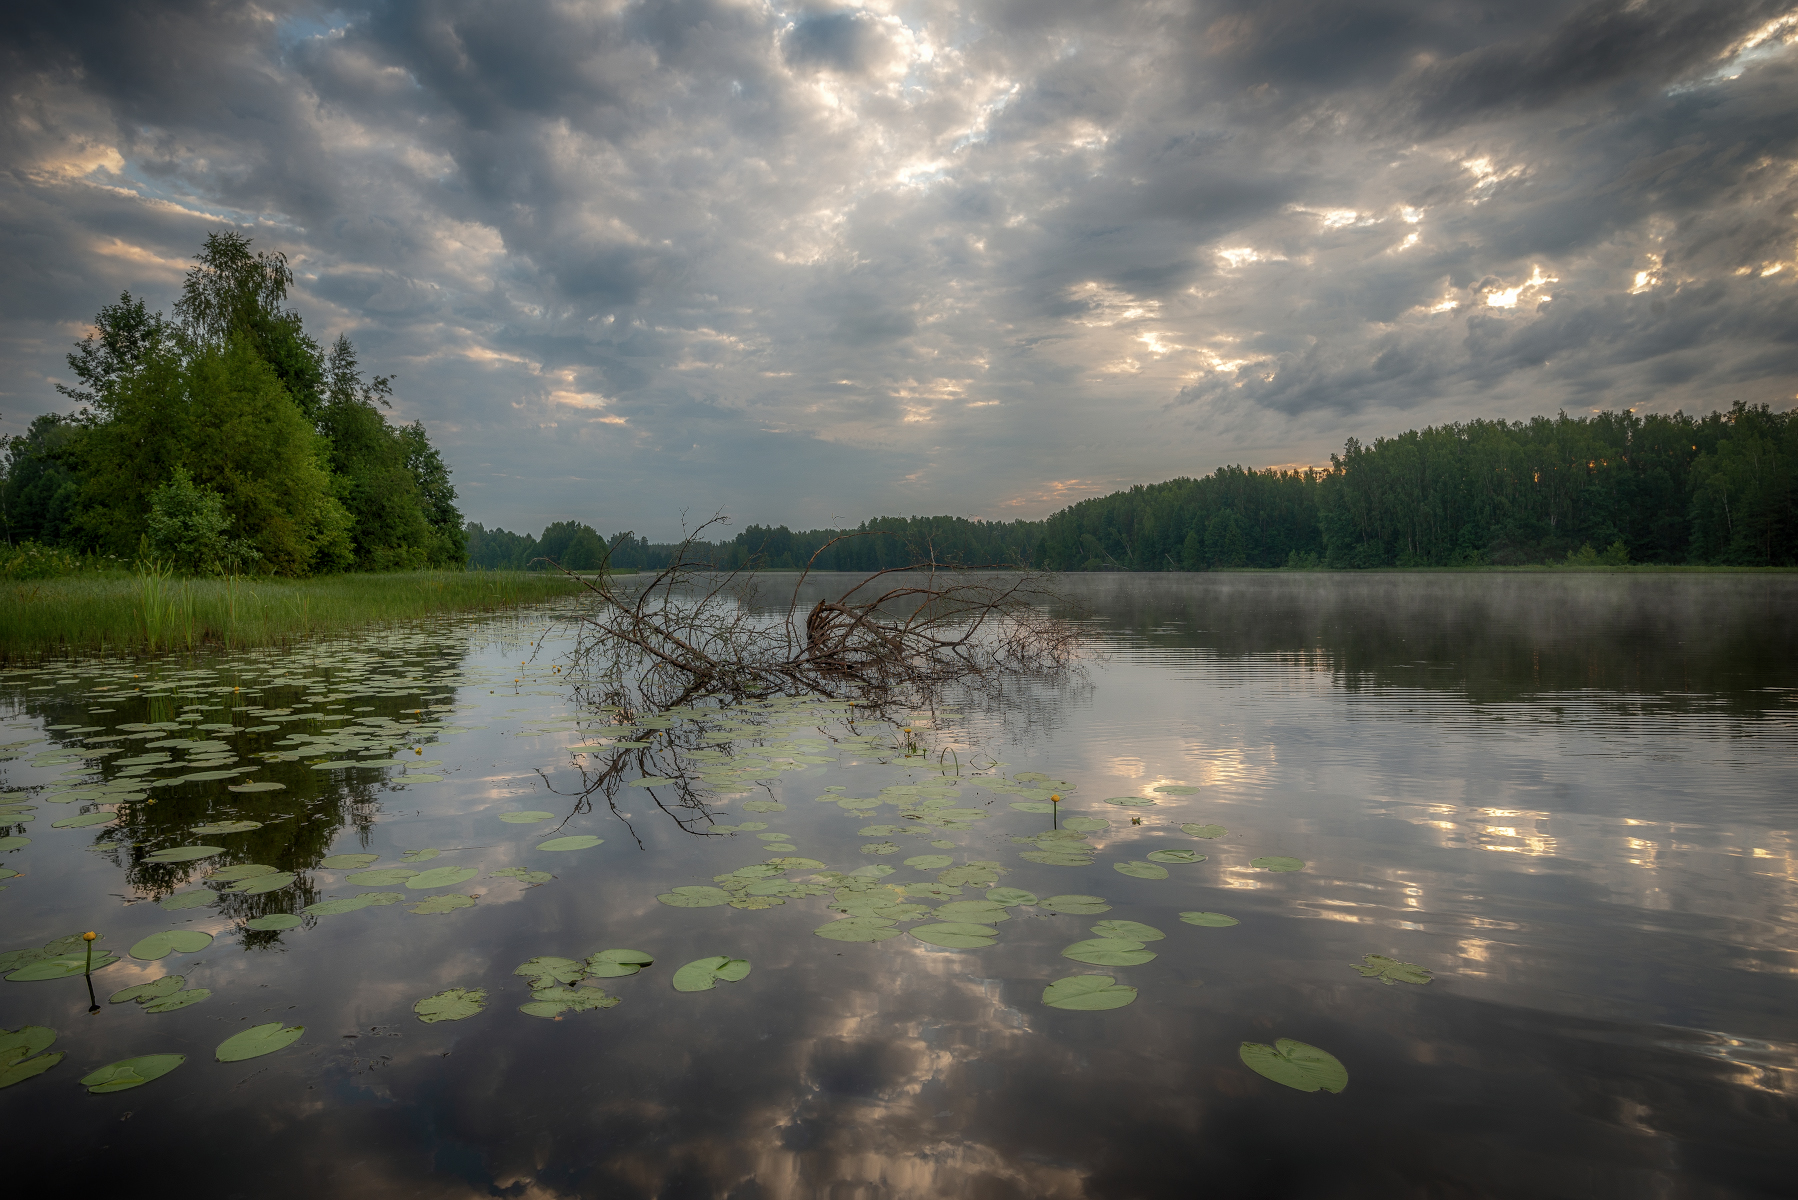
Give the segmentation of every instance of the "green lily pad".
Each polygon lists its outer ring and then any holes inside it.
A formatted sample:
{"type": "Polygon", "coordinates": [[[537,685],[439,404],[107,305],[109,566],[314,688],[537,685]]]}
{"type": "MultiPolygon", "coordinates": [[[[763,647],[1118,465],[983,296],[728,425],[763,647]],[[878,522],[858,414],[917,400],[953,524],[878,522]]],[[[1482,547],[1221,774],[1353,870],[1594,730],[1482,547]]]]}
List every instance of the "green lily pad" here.
{"type": "Polygon", "coordinates": [[[936,908],[935,916],[942,921],[970,921],[983,924],[994,924],[1011,918],[1006,906],[990,899],[953,901],[936,908]]]}
{"type": "Polygon", "coordinates": [[[82,1078],[79,1083],[89,1089],[90,1094],[108,1094],[140,1086],[168,1073],[186,1061],[185,1055],[176,1054],[160,1054],[135,1057],[110,1064],[97,1069],[82,1078]]]}
{"type": "Polygon", "coordinates": [[[198,890],[172,895],[158,902],[158,906],[166,911],[183,911],[205,906],[213,900],[215,893],[203,888],[198,890]]]}
{"type": "Polygon", "coordinates": [[[1166,936],[1161,930],[1140,922],[1125,920],[1109,920],[1097,923],[1092,928],[1092,932],[1099,937],[1128,939],[1143,942],[1162,940],[1166,936]]]}
{"type": "MultiPolygon", "coordinates": [[[[817,869],[822,868],[826,865],[818,860],[804,857],[790,856],[783,856],[770,859],[766,865],[774,868],[777,873],[799,869],[817,869]]],[[[771,845],[768,849],[776,849],[771,845]]]]}
{"type": "Polygon", "coordinates": [[[502,814],[499,819],[504,822],[521,824],[534,823],[554,819],[554,813],[536,811],[521,811],[502,814]]]}
{"type": "Polygon", "coordinates": [[[461,893],[448,893],[432,897],[410,906],[407,911],[420,915],[438,915],[475,905],[474,897],[461,893]]]}
{"type": "MultiPolygon", "coordinates": [[[[277,790],[285,790],[286,785],[282,783],[273,781],[254,781],[248,783],[233,785],[228,785],[227,791],[239,794],[269,792],[277,790]]],[[[239,772],[231,772],[228,774],[235,774],[239,772]]]]}
{"type": "Polygon", "coordinates": [[[591,978],[617,978],[638,974],[644,967],[654,964],[653,956],[641,951],[629,949],[611,949],[598,952],[587,959],[587,975],[591,978]]]}
{"type": "Polygon", "coordinates": [[[1105,799],[1106,803],[1125,807],[1146,806],[1156,804],[1155,799],[1150,797],[1134,796],[1119,796],[1105,799]]]}
{"type": "Polygon", "coordinates": [[[731,958],[727,956],[714,956],[693,961],[678,969],[673,975],[673,986],[676,991],[689,992],[712,989],[719,980],[730,982],[741,980],[751,971],[751,963],[747,960],[731,958]]]}
{"type": "Polygon", "coordinates": [[[345,877],[346,882],[360,886],[386,886],[402,883],[420,873],[416,870],[400,867],[388,867],[355,872],[345,877]]]}
{"type": "Polygon", "coordinates": [[[213,872],[207,877],[209,881],[220,882],[235,882],[278,873],[278,868],[261,864],[239,864],[225,867],[213,872]]]}
{"type": "Polygon", "coordinates": [[[1339,1094],[1347,1085],[1348,1074],[1343,1064],[1331,1054],[1316,1047],[1290,1039],[1278,1039],[1273,1046],[1243,1041],[1238,1053],[1244,1063],[1259,1074],[1284,1085],[1304,1092],[1326,1091],[1339,1094]]]}
{"type": "Polygon", "coordinates": [[[274,874],[256,877],[233,885],[226,890],[236,893],[251,894],[260,894],[280,890],[292,884],[297,876],[291,872],[279,872],[274,874]]]}
{"type": "Polygon", "coordinates": [[[0,852],[11,851],[31,844],[31,838],[15,835],[0,837],[0,852]]]}
{"type": "Polygon", "coordinates": [[[444,776],[426,773],[406,773],[391,779],[390,782],[405,784],[436,782],[444,782],[444,776]]]}
{"type": "Polygon", "coordinates": [[[1224,827],[1214,824],[1183,823],[1181,827],[1184,832],[1196,837],[1208,839],[1215,839],[1223,836],[1229,831],[1224,827]]]}
{"type": "Polygon", "coordinates": [[[409,889],[428,889],[456,885],[474,878],[480,874],[478,868],[465,867],[461,868],[446,866],[428,870],[414,875],[404,881],[404,885],[409,889]]]}
{"type": "Polygon", "coordinates": [[[1034,813],[1044,813],[1053,811],[1057,806],[1051,802],[1045,801],[1026,800],[1028,801],[1015,801],[1010,804],[1011,808],[1015,810],[1034,813]]]}
{"type": "Polygon", "coordinates": [[[1056,851],[1035,850],[1022,852],[1020,856],[1024,859],[1046,865],[1065,866],[1089,866],[1093,861],[1091,855],[1056,851]]]}
{"type": "Polygon", "coordinates": [[[948,867],[952,865],[954,859],[950,855],[932,854],[914,856],[903,861],[905,866],[920,870],[934,870],[948,867]]]}
{"type": "Polygon", "coordinates": [[[588,848],[602,844],[603,839],[592,835],[572,835],[548,840],[537,845],[536,849],[542,851],[570,851],[588,848]]]}
{"type": "Polygon", "coordinates": [[[1112,864],[1117,872],[1130,876],[1145,879],[1166,879],[1168,875],[1167,869],[1154,863],[1139,861],[1112,864]]]}
{"type": "Polygon", "coordinates": [[[440,855],[442,851],[436,848],[420,848],[402,853],[402,861],[411,862],[427,861],[440,855]]]}
{"type": "Polygon", "coordinates": [[[177,993],[185,986],[185,977],[180,975],[167,975],[151,982],[126,988],[112,994],[109,998],[109,1003],[116,1004],[134,1001],[141,1002],[158,999],[177,993]]]}
{"type": "Polygon", "coordinates": [[[860,915],[829,922],[814,929],[814,935],[834,940],[850,942],[879,942],[898,936],[902,931],[894,927],[894,920],[868,915],[860,915]]]}
{"type": "Polygon", "coordinates": [[[349,853],[329,856],[321,860],[319,866],[329,869],[352,869],[365,867],[378,860],[379,855],[368,853],[349,853]]]}
{"type": "Polygon", "coordinates": [[[990,946],[997,937],[997,930],[990,926],[968,922],[950,921],[917,926],[909,931],[913,937],[928,944],[948,948],[964,949],[990,946]]]}
{"type": "Polygon", "coordinates": [[[1433,976],[1430,971],[1416,964],[1401,961],[1375,954],[1364,955],[1364,963],[1352,967],[1364,977],[1375,978],[1389,986],[1397,982],[1416,984],[1427,984],[1433,976]]]}
{"type": "Polygon", "coordinates": [[[284,1027],[277,1021],[255,1026],[240,1032],[220,1043],[214,1052],[218,1062],[233,1062],[244,1061],[276,1052],[299,1040],[304,1032],[305,1026],[284,1027]]]}
{"type": "Polygon", "coordinates": [[[1157,957],[1156,953],[1146,949],[1141,942],[1131,939],[1100,937],[1076,942],[1063,949],[1061,953],[1063,957],[1096,965],[1122,966],[1141,965],[1157,957]]]}
{"type": "Polygon", "coordinates": [[[272,914],[245,922],[245,928],[261,932],[277,932],[295,928],[303,923],[302,918],[291,914],[272,914]]]}
{"type": "Polygon", "coordinates": [[[533,871],[522,868],[505,868],[490,872],[490,877],[510,877],[526,884],[539,884],[546,883],[555,878],[550,872],[533,871]]]}
{"type": "Polygon", "coordinates": [[[316,916],[344,914],[372,906],[383,906],[396,903],[406,898],[401,892],[370,892],[350,897],[319,902],[308,906],[302,911],[308,915],[316,916]]]}
{"type": "Polygon", "coordinates": [[[1284,856],[1265,856],[1252,859],[1249,865],[1273,872],[1293,872],[1301,870],[1306,864],[1303,860],[1284,856]]]}
{"type": "Polygon", "coordinates": [[[119,814],[108,811],[97,811],[66,818],[53,822],[51,828],[79,828],[107,823],[116,819],[119,814]]]}
{"type": "Polygon", "coordinates": [[[1201,790],[1197,787],[1182,785],[1170,785],[1159,785],[1151,789],[1155,793],[1170,795],[1185,795],[1196,794],[1201,790]]]}
{"type": "Polygon", "coordinates": [[[189,831],[195,835],[204,836],[219,835],[250,831],[262,827],[262,823],[254,821],[235,821],[204,824],[194,827],[189,831]]]}
{"type": "Polygon", "coordinates": [[[170,847],[151,852],[144,856],[144,861],[164,863],[187,862],[209,857],[225,852],[223,847],[204,845],[170,847]]]}
{"type": "Polygon", "coordinates": [[[533,990],[540,990],[555,983],[572,984],[581,979],[586,972],[586,962],[557,956],[539,956],[528,960],[515,968],[512,974],[531,979],[533,990]]]}
{"type": "Polygon", "coordinates": [[[1109,910],[1110,906],[1100,897],[1077,894],[1053,896],[1039,902],[1038,906],[1053,912],[1074,915],[1095,915],[1109,910]]]}
{"type": "Polygon", "coordinates": [[[418,1000],[412,1008],[422,1022],[431,1023],[466,1019],[483,1011],[487,1002],[487,992],[483,989],[452,988],[418,1000]]]}
{"type": "MultiPolygon", "coordinates": [[[[244,773],[239,770],[232,769],[228,770],[212,770],[190,773],[182,777],[181,782],[188,782],[213,781],[235,777],[244,773]]],[[[230,761],[228,756],[226,761],[230,761]]]]}
{"type": "Polygon", "coordinates": [[[622,999],[594,988],[572,988],[551,986],[533,991],[533,1001],[519,1007],[520,1011],[532,1016],[553,1019],[568,1011],[578,1012],[615,1007],[622,999]]]}
{"type": "Polygon", "coordinates": [[[172,952],[190,954],[205,949],[213,940],[213,935],[195,930],[169,930],[150,935],[140,940],[129,949],[132,957],[145,960],[160,960],[172,952]]]}
{"type": "Polygon", "coordinates": [[[864,854],[885,855],[899,852],[901,848],[898,844],[891,841],[881,841],[862,844],[859,848],[859,852],[864,854]]]}
{"type": "Polygon", "coordinates": [[[1178,917],[1182,922],[1197,926],[1210,927],[1227,927],[1239,924],[1238,919],[1220,913],[1201,911],[1181,912],[1178,917]]]}
{"type": "Polygon", "coordinates": [[[1110,822],[1102,818],[1094,817],[1073,817],[1060,822],[1061,828],[1081,832],[1095,832],[1109,830],[1110,822]]]}
{"type": "Polygon", "coordinates": [[[998,887],[987,890],[986,899],[1008,907],[1017,906],[1036,905],[1040,901],[1035,894],[1021,889],[1006,887],[998,887]]]}
{"type": "Polygon", "coordinates": [[[932,881],[930,882],[917,882],[905,885],[904,894],[911,897],[925,899],[950,899],[962,894],[960,887],[932,881]]]}
{"type": "Polygon", "coordinates": [[[1056,980],[1047,986],[1042,993],[1042,1002],[1053,1007],[1081,1011],[1093,1011],[1113,1009],[1130,1004],[1137,996],[1137,988],[1115,983],[1114,977],[1098,975],[1077,975],[1056,980]]]}
{"type": "Polygon", "coordinates": [[[170,995],[149,1001],[143,1004],[144,1011],[151,1013],[164,1013],[176,1011],[209,998],[212,993],[208,988],[193,988],[176,992],[170,995]]]}
{"type": "Polygon", "coordinates": [[[1151,852],[1144,856],[1148,861],[1167,864],[1188,864],[1206,861],[1206,856],[1195,851],[1162,849],[1151,852]]]}
{"type": "Polygon", "coordinates": [[[55,1032],[47,1027],[25,1026],[15,1030],[0,1030],[0,1088],[11,1086],[37,1076],[57,1065],[66,1056],[61,1052],[47,1055],[40,1053],[55,1041],[55,1032]]]}

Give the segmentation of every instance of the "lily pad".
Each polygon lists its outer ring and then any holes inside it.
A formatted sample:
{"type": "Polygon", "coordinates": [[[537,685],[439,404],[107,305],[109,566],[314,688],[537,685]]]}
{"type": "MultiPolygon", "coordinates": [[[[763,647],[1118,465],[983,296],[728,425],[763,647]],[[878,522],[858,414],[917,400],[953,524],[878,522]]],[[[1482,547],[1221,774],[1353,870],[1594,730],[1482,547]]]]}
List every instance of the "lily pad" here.
{"type": "Polygon", "coordinates": [[[1205,861],[1207,856],[1188,850],[1164,850],[1151,851],[1145,857],[1148,861],[1167,864],[1188,864],[1205,861]]]}
{"type": "Polygon", "coordinates": [[[303,923],[302,918],[291,914],[272,914],[245,922],[245,928],[261,932],[277,932],[295,928],[303,923]]]}
{"type": "Polygon", "coordinates": [[[1154,863],[1139,861],[1132,861],[1114,864],[1114,869],[1120,873],[1137,878],[1148,879],[1166,879],[1168,875],[1167,869],[1154,863]]]}
{"type": "Polygon", "coordinates": [[[402,861],[415,862],[430,860],[440,855],[442,851],[436,848],[420,848],[402,853],[402,861]]]}
{"type": "Polygon", "coordinates": [[[166,911],[177,911],[188,910],[204,906],[213,900],[214,893],[206,888],[169,896],[158,902],[158,906],[166,911]]]}
{"type": "Polygon", "coordinates": [[[654,957],[642,951],[629,949],[610,949],[598,952],[587,959],[587,975],[591,978],[617,978],[637,974],[645,967],[653,964],[654,957]]]}
{"type": "Polygon", "coordinates": [[[1302,1042],[1281,1038],[1272,1046],[1244,1041],[1239,1048],[1239,1055],[1244,1063],[1259,1074],[1296,1090],[1314,1092],[1321,1089],[1333,1093],[1340,1093],[1348,1082],[1348,1074],[1343,1064],[1328,1052],[1302,1042]]]}
{"type": "Polygon", "coordinates": [[[107,823],[116,819],[119,814],[108,811],[96,811],[62,819],[52,823],[52,828],[80,828],[107,823]]]}
{"type": "Polygon", "coordinates": [[[1039,904],[1039,899],[1035,894],[1021,889],[1006,887],[998,887],[987,890],[986,899],[1008,907],[1039,904]]]}
{"type": "Polygon", "coordinates": [[[193,827],[189,832],[202,836],[219,835],[250,831],[262,827],[262,823],[254,821],[234,821],[205,824],[193,827]]]}
{"type": "Polygon", "coordinates": [[[141,1056],[119,1061],[100,1068],[83,1077],[79,1082],[89,1089],[90,1094],[108,1094],[140,1086],[168,1073],[186,1061],[185,1056],[177,1053],[141,1056]]]}
{"type": "Polygon", "coordinates": [[[1181,912],[1178,917],[1182,922],[1197,926],[1210,927],[1227,927],[1239,924],[1238,919],[1219,913],[1203,911],[1181,912]]]}
{"type": "Polygon", "coordinates": [[[319,866],[329,869],[349,869],[365,867],[378,860],[379,855],[367,853],[350,853],[329,856],[321,860],[319,866]]]}
{"type": "Polygon", "coordinates": [[[939,906],[934,915],[941,921],[970,921],[983,924],[994,924],[1011,918],[1006,906],[990,899],[953,901],[939,906]]]}
{"type": "Polygon", "coordinates": [[[1015,801],[1010,804],[1011,809],[1025,812],[1038,813],[1052,812],[1057,806],[1051,802],[1028,800],[1026,801],[1015,801]]]}
{"type": "Polygon", "coordinates": [[[909,931],[913,937],[932,945],[948,948],[964,949],[990,946],[997,937],[997,931],[990,926],[968,922],[949,921],[915,927],[909,931]]]}
{"type": "Polygon", "coordinates": [[[1156,793],[1168,795],[1185,795],[1196,794],[1201,790],[1197,787],[1182,785],[1174,785],[1170,784],[1157,786],[1151,789],[1156,793]]]}
{"type": "Polygon", "coordinates": [[[206,876],[210,882],[235,882],[278,873],[278,868],[266,865],[265,864],[239,864],[222,868],[206,876]]]}
{"type": "Polygon", "coordinates": [[[1414,984],[1427,984],[1432,979],[1432,972],[1418,965],[1375,954],[1364,955],[1364,964],[1354,965],[1353,969],[1357,970],[1363,977],[1376,978],[1388,986],[1398,982],[1414,984]]]}
{"type": "Polygon", "coordinates": [[[568,1011],[577,1012],[615,1007],[621,1002],[620,998],[593,988],[552,987],[533,991],[533,1001],[519,1007],[522,1013],[551,1020],[568,1011]]]}
{"type": "Polygon", "coordinates": [[[1184,832],[1196,837],[1208,839],[1215,839],[1223,836],[1229,831],[1224,827],[1214,824],[1183,823],[1181,827],[1184,832]]]}
{"type": "Polygon", "coordinates": [[[1282,873],[1300,871],[1306,864],[1303,860],[1284,856],[1265,856],[1252,859],[1249,865],[1265,870],[1282,873]]]}
{"type": "Polygon", "coordinates": [[[1023,851],[1020,856],[1024,859],[1046,865],[1065,866],[1090,866],[1094,859],[1088,854],[1070,853],[1051,850],[1023,851]]]}
{"type": "Polygon", "coordinates": [[[448,893],[432,897],[408,907],[409,912],[420,915],[437,915],[472,906],[476,903],[474,897],[461,893],[448,893]]]}
{"type": "Polygon", "coordinates": [[[546,883],[555,878],[550,872],[533,871],[522,868],[505,868],[490,872],[490,877],[508,877],[516,879],[520,882],[532,885],[546,883]]]}
{"type": "Polygon", "coordinates": [[[1106,803],[1125,807],[1146,806],[1156,804],[1155,799],[1150,797],[1134,796],[1119,796],[1105,799],[1106,803]]]}
{"type": "Polygon", "coordinates": [[[228,785],[227,790],[233,793],[252,793],[269,792],[277,790],[285,790],[286,785],[282,783],[273,781],[255,781],[247,783],[234,785],[228,785]]]}
{"type": "Polygon", "coordinates": [[[0,852],[11,851],[31,844],[31,838],[15,835],[0,837],[0,852]]]}
{"type": "Polygon", "coordinates": [[[1110,906],[1100,897],[1077,894],[1053,896],[1039,902],[1038,907],[1054,912],[1073,915],[1093,915],[1110,910],[1110,906]]]}
{"type": "Polygon", "coordinates": [[[303,911],[307,915],[319,916],[344,914],[372,906],[386,906],[406,899],[402,892],[368,892],[356,896],[324,901],[307,906],[303,911]]]}
{"type": "Polygon", "coordinates": [[[479,874],[478,868],[466,867],[461,868],[445,866],[418,873],[405,880],[404,886],[410,889],[428,889],[456,885],[474,878],[479,874]]]}
{"type": "Polygon", "coordinates": [[[540,843],[535,848],[541,851],[570,851],[588,848],[602,844],[603,839],[592,835],[572,835],[553,839],[540,843]]]}
{"type": "Polygon", "coordinates": [[[212,993],[208,988],[193,988],[179,991],[163,997],[151,1000],[143,1004],[144,1011],[151,1013],[164,1013],[176,1011],[209,998],[212,993]]]}
{"type": "Polygon", "coordinates": [[[220,1043],[214,1052],[218,1062],[233,1062],[244,1061],[276,1052],[299,1040],[304,1032],[305,1026],[284,1027],[277,1021],[255,1026],[240,1032],[220,1043]]]}
{"type": "Polygon", "coordinates": [[[0,1088],[5,1088],[37,1076],[57,1065],[66,1056],[61,1052],[47,1055],[40,1053],[55,1041],[55,1032],[47,1027],[25,1026],[15,1030],[0,1030],[0,1088]]]}
{"type": "Polygon", "coordinates": [[[1056,980],[1047,986],[1042,993],[1042,1002],[1053,1007],[1081,1011],[1093,1011],[1113,1009],[1130,1004],[1137,996],[1137,988],[1115,983],[1114,977],[1098,975],[1077,975],[1056,980]]]}
{"type": "Polygon", "coordinates": [[[902,931],[896,928],[893,920],[870,915],[858,915],[827,923],[814,929],[814,935],[834,940],[850,942],[879,942],[898,936],[902,931]]]}
{"type": "Polygon", "coordinates": [[[413,869],[400,867],[388,867],[356,872],[346,876],[346,882],[360,886],[387,886],[401,883],[421,873],[413,869]]]}
{"type": "Polygon", "coordinates": [[[297,876],[291,872],[280,872],[273,874],[256,877],[236,884],[227,889],[235,893],[260,894],[279,890],[292,884],[297,876]]]}
{"type": "Polygon", "coordinates": [[[921,870],[935,870],[951,866],[954,860],[950,855],[933,854],[914,856],[903,861],[905,866],[921,870]]]}
{"type": "Polygon", "coordinates": [[[1063,957],[1095,965],[1124,966],[1141,965],[1157,957],[1156,953],[1146,949],[1140,941],[1118,938],[1100,937],[1076,942],[1063,949],[1061,953],[1063,957]]]}
{"type": "Polygon", "coordinates": [[[499,819],[504,822],[524,824],[535,823],[555,818],[553,813],[538,811],[521,811],[502,814],[499,819]]]}
{"type": "Polygon", "coordinates": [[[390,782],[403,784],[414,783],[441,782],[445,779],[442,775],[425,773],[407,773],[391,778],[390,782]]]}
{"type": "Polygon", "coordinates": [[[676,991],[691,992],[712,989],[719,980],[730,982],[741,980],[751,971],[751,965],[748,960],[732,958],[725,956],[714,956],[693,961],[678,969],[673,975],[673,986],[676,991]]]}
{"type": "Polygon", "coordinates": [[[1096,923],[1092,928],[1092,932],[1099,937],[1128,939],[1143,942],[1162,940],[1166,936],[1161,930],[1140,922],[1125,920],[1109,920],[1096,923]]]}
{"type": "Polygon", "coordinates": [[[170,847],[151,852],[144,856],[144,861],[163,863],[186,862],[213,856],[225,852],[223,847],[204,845],[170,847]]]}
{"type": "Polygon", "coordinates": [[[1062,828],[1080,832],[1095,832],[1109,830],[1110,822],[1102,818],[1094,817],[1075,817],[1064,820],[1060,823],[1062,828]]]}
{"type": "Polygon", "coordinates": [[[483,989],[451,988],[420,1000],[414,1004],[413,1010],[422,1022],[431,1023],[466,1019],[483,1011],[487,1002],[487,992],[483,989]]]}
{"type": "Polygon", "coordinates": [[[533,990],[540,990],[555,983],[574,984],[586,973],[586,962],[557,956],[539,956],[528,960],[515,968],[513,974],[533,980],[533,990]]]}
{"type": "Polygon", "coordinates": [[[195,953],[208,947],[214,938],[210,934],[195,930],[169,930],[150,935],[140,940],[129,949],[132,957],[145,960],[159,960],[171,953],[195,953]]]}

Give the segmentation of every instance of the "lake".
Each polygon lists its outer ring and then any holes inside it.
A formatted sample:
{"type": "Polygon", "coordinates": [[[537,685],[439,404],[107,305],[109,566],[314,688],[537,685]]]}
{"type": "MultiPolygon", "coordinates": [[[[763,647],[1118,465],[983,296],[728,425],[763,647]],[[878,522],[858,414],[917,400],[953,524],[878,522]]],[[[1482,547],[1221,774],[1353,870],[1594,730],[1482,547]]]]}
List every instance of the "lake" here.
{"type": "Polygon", "coordinates": [[[1091,650],[1081,670],[889,721],[843,704],[780,701],[620,722],[571,650],[564,604],[502,618],[447,619],[297,647],[142,660],[92,658],[0,672],[1,949],[18,981],[0,983],[0,1027],[50,1029],[60,1062],[0,1090],[15,1184],[97,1177],[139,1189],[232,1196],[813,1197],[1789,1197],[1798,1160],[1798,642],[1798,576],[1528,573],[1084,575],[1060,583],[1091,650]],[[1348,1075],[1340,1091],[1301,1091],[1248,1067],[1242,1046],[1285,1039],[1328,1052],[1348,1075]],[[1087,1011],[1045,1004],[1045,988],[1085,975],[1120,1006],[1087,1011]],[[97,931],[91,995],[78,933],[97,931]]]}

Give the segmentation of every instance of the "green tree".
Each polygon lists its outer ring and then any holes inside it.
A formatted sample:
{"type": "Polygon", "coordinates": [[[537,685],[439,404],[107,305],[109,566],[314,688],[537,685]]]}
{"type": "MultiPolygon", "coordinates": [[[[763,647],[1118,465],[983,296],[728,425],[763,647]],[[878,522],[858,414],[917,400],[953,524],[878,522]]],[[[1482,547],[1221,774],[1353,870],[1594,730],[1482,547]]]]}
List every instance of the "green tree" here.
{"type": "Polygon", "coordinates": [[[228,535],[233,520],[225,511],[225,498],[212,488],[196,486],[186,467],[176,467],[169,480],[151,492],[146,532],[146,548],[152,557],[186,572],[213,575],[239,571],[252,566],[261,555],[247,543],[228,535]]]}
{"type": "Polygon", "coordinates": [[[325,396],[325,363],[318,344],[305,332],[299,314],[281,308],[294,278],[284,253],[250,252],[252,240],[236,232],[208,233],[202,251],[195,256],[198,265],[188,271],[175,310],[186,340],[195,351],[222,351],[235,339],[244,338],[270,367],[308,421],[315,421],[325,396]]]}

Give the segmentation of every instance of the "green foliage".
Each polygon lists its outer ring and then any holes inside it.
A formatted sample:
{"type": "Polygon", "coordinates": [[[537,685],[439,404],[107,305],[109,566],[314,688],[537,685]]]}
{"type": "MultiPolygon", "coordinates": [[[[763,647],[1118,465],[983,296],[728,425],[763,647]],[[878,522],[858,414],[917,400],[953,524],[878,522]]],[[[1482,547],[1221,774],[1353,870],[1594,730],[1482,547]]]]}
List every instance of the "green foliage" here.
{"type": "Polygon", "coordinates": [[[151,555],[189,573],[213,575],[235,572],[254,563],[261,556],[248,543],[226,536],[232,519],[225,511],[224,497],[211,488],[197,487],[185,467],[176,467],[170,479],[150,493],[151,510],[147,520],[146,543],[151,555]]]}
{"type": "Polygon", "coordinates": [[[0,580],[11,581],[44,580],[75,574],[85,565],[82,557],[71,551],[42,546],[34,542],[26,541],[12,546],[0,546],[0,580]]]}

